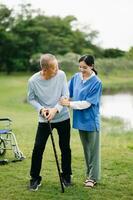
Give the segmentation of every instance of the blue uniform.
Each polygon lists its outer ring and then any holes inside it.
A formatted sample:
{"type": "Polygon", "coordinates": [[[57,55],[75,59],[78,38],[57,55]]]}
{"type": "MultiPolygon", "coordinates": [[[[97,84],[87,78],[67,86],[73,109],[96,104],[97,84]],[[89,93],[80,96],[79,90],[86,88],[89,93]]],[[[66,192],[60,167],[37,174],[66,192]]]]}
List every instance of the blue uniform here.
{"type": "Polygon", "coordinates": [[[100,122],[99,107],[100,99],[102,91],[102,84],[100,79],[95,75],[89,79],[84,82],[81,78],[81,77],[80,73],[76,73],[72,78],[69,83],[69,87],[70,97],[74,101],[87,101],[92,104],[91,105],[89,108],[81,110],[73,110],[73,128],[80,130],[87,131],[99,131],[100,127],[100,122]]]}
{"type": "Polygon", "coordinates": [[[70,97],[74,101],[86,101],[90,103],[91,105],[87,108],[81,110],[75,109],[73,111],[73,128],[78,129],[80,137],[83,147],[86,164],[86,174],[87,180],[92,180],[96,181],[96,182],[100,180],[100,170],[101,172],[100,163],[100,136],[99,132],[100,128],[100,116],[99,109],[100,99],[102,91],[102,84],[100,79],[94,74],[87,79],[88,80],[83,80],[81,75],[80,73],[76,73],[72,78],[69,83],[69,87],[70,97]]]}

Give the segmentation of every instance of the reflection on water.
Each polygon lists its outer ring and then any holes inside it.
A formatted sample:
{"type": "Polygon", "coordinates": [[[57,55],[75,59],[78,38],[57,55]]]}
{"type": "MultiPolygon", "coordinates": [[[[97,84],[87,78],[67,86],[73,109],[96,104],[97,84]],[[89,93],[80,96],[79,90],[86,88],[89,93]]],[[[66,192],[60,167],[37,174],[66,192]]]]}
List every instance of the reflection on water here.
{"type": "Polygon", "coordinates": [[[120,93],[122,94],[108,95],[104,95],[102,96],[101,107],[101,112],[102,116],[107,117],[119,117],[123,119],[127,125],[132,127],[133,129],[133,95],[131,94],[124,94],[120,93]]]}

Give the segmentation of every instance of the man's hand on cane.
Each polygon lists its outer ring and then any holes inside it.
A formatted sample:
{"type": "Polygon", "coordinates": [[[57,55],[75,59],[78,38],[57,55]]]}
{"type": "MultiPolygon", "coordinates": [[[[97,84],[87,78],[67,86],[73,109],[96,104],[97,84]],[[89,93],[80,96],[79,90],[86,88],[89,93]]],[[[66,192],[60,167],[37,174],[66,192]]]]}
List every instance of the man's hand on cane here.
{"type": "Polygon", "coordinates": [[[53,119],[55,115],[58,111],[56,108],[49,108],[45,113],[45,118],[49,121],[53,119]]]}
{"type": "Polygon", "coordinates": [[[58,111],[56,108],[47,108],[49,109],[45,108],[42,108],[40,112],[43,117],[44,117],[49,121],[53,119],[55,115],[58,111]]]}

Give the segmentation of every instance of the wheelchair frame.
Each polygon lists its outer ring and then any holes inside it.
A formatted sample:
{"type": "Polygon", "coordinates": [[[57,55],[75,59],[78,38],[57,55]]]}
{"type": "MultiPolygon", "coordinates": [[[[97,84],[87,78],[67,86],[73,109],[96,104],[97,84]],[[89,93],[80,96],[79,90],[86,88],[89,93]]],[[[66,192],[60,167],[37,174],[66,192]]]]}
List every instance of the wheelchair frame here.
{"type": "Polygon", "coordinates": [[[16,160],[20,160],[20,161],[26,158],[24,157],[23,153],[20,150],[18,146],[18,145],[15,135],[12,131],[11,127],[12,121],[10,118],[0,118],[0,122],[2,122],[2,123],[1,127],[3,124],[3,129],[0,129],[0,156],[4,156],[5,155],[7,150],[12,150],[14,154],[16,160]]]}

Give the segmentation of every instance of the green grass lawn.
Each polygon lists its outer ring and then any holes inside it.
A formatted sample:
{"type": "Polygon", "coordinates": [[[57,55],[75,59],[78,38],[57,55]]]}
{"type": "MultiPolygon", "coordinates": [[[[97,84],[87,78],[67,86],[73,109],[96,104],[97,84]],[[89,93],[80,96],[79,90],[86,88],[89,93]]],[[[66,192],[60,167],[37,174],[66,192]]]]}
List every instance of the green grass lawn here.
{"type": "MultiPolygon", "coordinates": [[[[26,157],[25,161],[14,163],[10,163],[7,165],[0,166],[0,200],[53,200],[57,199],[66,200],[117,200],[129,200],[133,199],[133,135],[132,131],[125,132],[122,122],[118,119],[102,119],[101,143],[102,167],[102,178],[100,183],[93,189],[87,189],[83,187],[83,183],[85,176],[85,165],[83,155],[82,148],[77,131],[72,129],[71,134],[72,163],[73,175],[73,187],[67,188],[63,195],[60,191],[60,185],[54,157],[50,139],[49,139],[46,147],[46,151],[44,156],[41,174],[43,178],[42,185],[37,192],[30,192],[27,188],[29,181],[29,174],[31,158],[31,154],[34,142],[37,123],[37,113],[32,107],[32,106],[26,103],[26,87],[29,76],[0,76],[0,117],[9,117],[14,121],[12,126],[20,148],[26,157]]],[[[59,158],[60,157],[60,153],[58,145],[58,138],[55,130],[54,135],[59,158]]],[[[10,159],[14,158],[12,152],[8,151],[4,158],[10,159]]]]}

